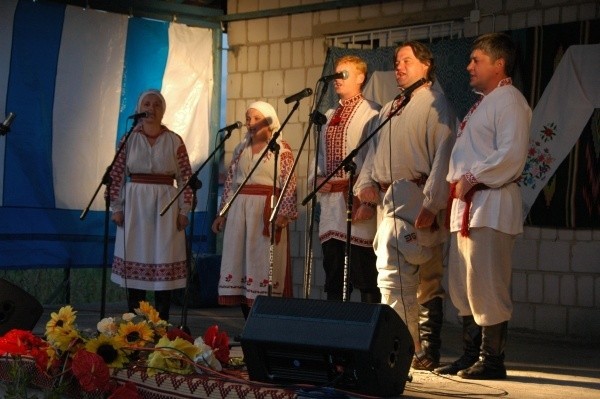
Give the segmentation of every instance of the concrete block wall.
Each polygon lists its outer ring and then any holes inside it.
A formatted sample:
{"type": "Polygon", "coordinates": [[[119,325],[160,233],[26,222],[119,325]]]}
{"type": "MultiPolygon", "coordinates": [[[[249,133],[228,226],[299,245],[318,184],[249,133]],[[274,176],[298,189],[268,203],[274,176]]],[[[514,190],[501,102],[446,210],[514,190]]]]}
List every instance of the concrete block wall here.
{"type": "MultiPolygon", "coordinates": [[[[287,118],[294,104],[284,104],[285,98],[307,87],[313,88],[322,73],[328,44],[324,35],[354,32],[362,28],[377,29],[397,27],[398,21],[425,23],[441,22],[448,10],[479,8],[479,19],[472,22],[468,11],[464,14],[466,37],[490,32],[600,18],[600,2],[592,0],[446,0],[402,0],[380,4],[258,18],[255,12],[327,2],[326,0],[228,0],[228,14],[249,15],[250,19],[228,22],[227,27],[229,48],[227,66],[227,121],[243,121],[246,108],[253,100],[262,99],[274,105],[282,122],[287,118]]],[[[600,336],[600,232],[547,229],[528,227],[515,244],[513,285],[514,313],[511,328],[565,337],[574,337],[597,340],[600,336]]],[[[305,297],[305,275],[307,208],[300,203],[308,195],[307,183],[308,165],[314,151],[312,140],[308,140],[302,152],[298,154],[308,123],[311,97],[301,101],[298,110],[292,114],[283,131],[283,136],[290,144],[299,160],[297,171],[300,218],[291,226],[294,292],[296,297],[305,297]]],[[[310,277],[310,299],[325,298],[323,291],[324,274],[322,270],[320,246],[316,232],[313,236],[312,266],[310,277]]],[[[225,163],[229,164],[233,149],[246,129],[236,130],[225,146],[225,163]]],[[[446,300],[446,320],[457,323],[456,312],[450,302],[446,300]]]]}

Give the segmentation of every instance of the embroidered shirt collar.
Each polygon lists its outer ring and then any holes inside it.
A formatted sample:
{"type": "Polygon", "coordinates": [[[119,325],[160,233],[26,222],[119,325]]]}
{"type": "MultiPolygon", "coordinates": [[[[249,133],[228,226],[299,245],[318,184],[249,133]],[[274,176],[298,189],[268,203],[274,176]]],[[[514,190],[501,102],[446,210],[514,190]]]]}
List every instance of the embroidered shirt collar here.
{"type": "MultiPolygon", "coordinates": [[[[499,81],[498,86],[497,84],[496,88],[508,85],[512,85],[512,79],[510,76],[499,81]]],[[[481,92],[477,90],[473,90],[473,92],[477,94],[479,96],[483,96],[485,95],[481,92]]]]}
{"type": "Polygon", "coordinates": [[[339,104],[342,106],[352,106],[356,104],[361,101],[363,97],[362,94],[363,93],[358,93],[358,94],[354,96],[344,100],[339,99],[339,104]]]}

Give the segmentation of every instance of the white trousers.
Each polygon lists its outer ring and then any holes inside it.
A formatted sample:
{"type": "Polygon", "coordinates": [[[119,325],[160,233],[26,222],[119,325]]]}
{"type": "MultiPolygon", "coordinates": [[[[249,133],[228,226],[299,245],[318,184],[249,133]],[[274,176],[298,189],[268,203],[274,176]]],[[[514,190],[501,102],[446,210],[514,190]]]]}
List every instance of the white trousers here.
{"type": "Polygon", "coordinates": [[[490,228],[471,228],[469,237],[464,237],[458,232],[452,233],[451,238],[449,260],[449,291],[452,302],[457,309],[459,316],[467,316],[472,315],[479,326],[491,326],[509,320],[512,314],[512,304],[510,287],[512,270],[512,252],[514,244],[515,236],[500,232],[490,228]]]}

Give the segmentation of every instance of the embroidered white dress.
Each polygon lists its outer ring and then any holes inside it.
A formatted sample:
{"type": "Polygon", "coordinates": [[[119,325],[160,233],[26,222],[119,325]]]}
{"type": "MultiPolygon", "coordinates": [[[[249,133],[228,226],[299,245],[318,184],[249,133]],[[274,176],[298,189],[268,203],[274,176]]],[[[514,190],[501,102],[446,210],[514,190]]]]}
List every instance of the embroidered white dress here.
{"type": "MultiPolygon", "coordinates": [[[[275,168],[275,155],[269,150],[240,193],[234,200],[226,214],[227,219],[224,232],[220,279],[218,284],[219,304],[226,305],[235,305],[243,303],[251,307],[257,295],[268,295],[271,241],[269,220],[271,212],[270,204],[275,168]]],[[[262,151],[254,155],[247,136],[235,149],[232,162],[229,168],[219,211],[225,206],[257,162],[262,151]]],[[[288,227],[276,231],[277,242],[273,250],[272,296],[291,296],[291,286],[290,261],[288,243],[288,227]]],[[[290,146],[281,137],[277,140],[280,146],[276,185],[280,190],[290,174],[294,160],[290,146]]],[[[296,195],[296,180],[293,176],[288,185],[278,214],[293,220],[297,218],[296,195]]]]}
{"type": "Polygon", "coordinates": [[[181,187],[192,174],[186,147],[181,137],[165,128],[152,146],[137,126],[130,135],[125,148],[118,156],[111,173],[112,182],[110,188],[111,211],[124,211],[125,220],[123,227],[117,227],[111,280],[122,287],[156,291],[183,288],[186,284],[186,250],[185,231],[178,231],[176,224],[178,214],[187,215],[191,208],[192,189],[186,189],[165,215],[160,216],[160,212],[179,191],[173,184],[159,183],[158,184],[133,182],[128,179],[133,175],[146,175],[151,182],[153,176],[170,177],[181,187]]]}

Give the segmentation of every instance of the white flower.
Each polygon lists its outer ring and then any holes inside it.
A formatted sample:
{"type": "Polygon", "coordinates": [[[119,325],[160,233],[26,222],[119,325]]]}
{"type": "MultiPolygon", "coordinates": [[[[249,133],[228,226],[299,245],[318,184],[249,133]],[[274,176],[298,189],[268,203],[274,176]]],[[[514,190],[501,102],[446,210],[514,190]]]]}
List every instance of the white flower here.
{"type": "Polygon", "coordinates": [[[101,320],[97,323],[97,330],[102,334],[104,334],[108,336],[113,336],[117,334],[118,328],[116,324],[115,323],[114,318],[110,317],[108,317],[101,320]]]}
{"type": "Polygon", "coordinates": [[[134,313],[124,313],[122,317],[122,321],[123,320],[127,322],[132,321],[136,316],[136,314],[134,313]]]}
{"type": "MultiPolygon", "coordinates": [[[[222,366],[218,359],[217,361],[212,348],[204,343],[202,337],[197,337],[194,342],[194,345],[200,349],[200,353],[194,358],[194,362],[201,366],[205,366],[217,371],[222,371],[222,366]]],[[[198,373],[202,373],[202,369],[196,368],[198,373]]]]}

